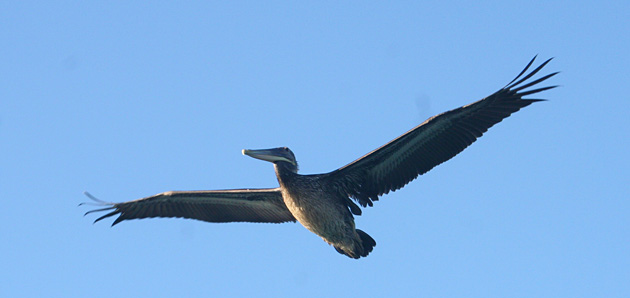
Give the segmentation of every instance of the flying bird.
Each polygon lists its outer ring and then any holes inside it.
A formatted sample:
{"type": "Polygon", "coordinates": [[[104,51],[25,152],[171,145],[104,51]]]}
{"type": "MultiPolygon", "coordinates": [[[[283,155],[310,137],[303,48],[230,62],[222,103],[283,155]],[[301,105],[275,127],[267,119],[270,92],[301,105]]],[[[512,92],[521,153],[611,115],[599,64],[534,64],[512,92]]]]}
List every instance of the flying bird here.
{"type": "Polygon", "coordinates": [[[287,147],[256,150],[242,150],[244,155],[273,163],[279,188],[196,191],[171,191],[140,199],[121,203],[109,203],[101,201],[86,192],[88,197],[108,207],[89,211],[85,215],[95,212],[110,211],[95,220],[95,222],[117,215],[112,226],[125,220],[160,217],[179,217],[211,222],[248,222],[271,223],[298,222],[332,246],[340,253],[355,259],[367,256],[376,244],[375,240],[362,230],[356,229],[353,215],[361,215],[362,211],[357,203],[363,207],[371,206],[383,195],[401,188],[419,176],[455,156],[482,136],[488,129],[522,108],[544,99],[524,99],[523,97],[557,87],[553,86],[530,88],[554,76],[556,72],[528,82],[531,78],[552,60],[547,60],[526,75],[536,58],[535,56],[517,77],[504,87],[487,97],[456,109],[431,117],[419,125],[388,143],[341,168],[328,173],[308,175],[298,174],[298,164],[294,153],[287,147]]]}

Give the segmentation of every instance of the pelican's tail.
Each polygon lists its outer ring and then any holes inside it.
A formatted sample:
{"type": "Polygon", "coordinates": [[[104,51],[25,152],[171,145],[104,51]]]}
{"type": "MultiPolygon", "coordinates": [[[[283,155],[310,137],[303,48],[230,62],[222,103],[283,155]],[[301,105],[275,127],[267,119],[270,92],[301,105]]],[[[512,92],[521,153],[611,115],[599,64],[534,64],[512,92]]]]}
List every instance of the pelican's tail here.
{"type": "Polygon", "coordinates": [[[373,249],[376,244],[375,240],[370,236],[366,233],[361,230],[357,229],[357,233],[360,237],[362,242],[363,249],[363,253],[360,255],[363,257],[367,256],[373,249]]]}
{"type": "Polygon", "coordinates": [[[366,257],[373,249],[376,244],[375,240],[370,236],[366,233],[361,230],[357,229],[356,228],[356,232],[359,237],[359,239],[354,240],[354,245],[350,248],[346,246],[338,246],[333,244],[333,246],[336,250],[338,252],[352,258],[357,259],[361,257],[366,257]]]}

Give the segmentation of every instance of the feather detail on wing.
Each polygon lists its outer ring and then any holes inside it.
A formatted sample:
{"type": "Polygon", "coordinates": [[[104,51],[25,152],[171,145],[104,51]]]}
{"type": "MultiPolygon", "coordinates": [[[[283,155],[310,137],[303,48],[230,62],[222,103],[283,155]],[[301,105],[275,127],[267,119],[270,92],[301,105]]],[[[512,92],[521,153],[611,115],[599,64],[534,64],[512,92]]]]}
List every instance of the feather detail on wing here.
{"type": "Polygon", "coordinates": [[[482,136],[488,129],[522,108],[543,99],[523,99],[522,97],[554,88],[554,86],[525,90],[554,76],[557,72],[549,74],[530,82],[524,83],[542,69],[551,59],[546,61],[529,73],[523,76],[534,62],[535,56],[520,74],[506,86],[493,94],[474,103],[431,117],[418,126],[390,142],[353,162],[333,172],[326,174],[333,185],[354,199],[363,206],[372,206],[379,196],[401,188],[414,179],[458,154],[482,136]]]}
{"type": "Polygon", "coordinates": [[[251,222],[278,223],[294,221],[296,220],[284,204],[280,189],[245,189],[202,191],[171,191],[140,199],[121,203],[105,203],[86,193],[87,196],[103,205],[108,205],[109,207],[89,211],[85,214],[104,211],[111,211],[96,219],[95,222],[115,215],[119,215],[112,224],[112,226],[124,220],[160,217],[176,217],[193,219],[210,222],[251,222]]]}

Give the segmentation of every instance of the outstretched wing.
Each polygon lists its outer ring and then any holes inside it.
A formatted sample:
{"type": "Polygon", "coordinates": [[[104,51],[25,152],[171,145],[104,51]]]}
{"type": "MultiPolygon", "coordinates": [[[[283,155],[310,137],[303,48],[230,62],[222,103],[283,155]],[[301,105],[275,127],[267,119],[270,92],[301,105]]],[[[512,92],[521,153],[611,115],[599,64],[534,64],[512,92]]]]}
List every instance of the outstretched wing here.
{"type": "Polygon", "coordinates": [[[493,94],[476,102],[432,117],[406,133],[355,161],[333,172],[326,174],[330,182],[340,190],[356,200],[364,207],[377,200],[379,196],[401,188],[412,180],[453,157],[470,145],[491,127],[522,108],[543,99],[523,99],[522,97],[557,87],[551,86],[525,90],[544,81],[557,74],[556,72],[527,83],[524,83],[542,69],[551,59],[547,60],[528,74],[521,78],[533,63],[536,57],[534,57],[520,74],[506,86],[493,94]]]}
{"type": "MultiPolygon", "coordinates": [[[[280,191],[277,187],[276,189],[247,189],[200,191],[171,191],[140,199],[121,203],[102,203],[110,207],[88,211],[86,215],[95,212],[106,211],[110,212],[96,219],[95,223],[110,216],[118,215],[112,226],[124,220],[160,217],[176,217],[194,219],[210,222],[253,222],[278,223],[296,221],[284,203],[280,191]]],[[[88,197],[100,202],[90,194],[86,193],[88,197]]]]}

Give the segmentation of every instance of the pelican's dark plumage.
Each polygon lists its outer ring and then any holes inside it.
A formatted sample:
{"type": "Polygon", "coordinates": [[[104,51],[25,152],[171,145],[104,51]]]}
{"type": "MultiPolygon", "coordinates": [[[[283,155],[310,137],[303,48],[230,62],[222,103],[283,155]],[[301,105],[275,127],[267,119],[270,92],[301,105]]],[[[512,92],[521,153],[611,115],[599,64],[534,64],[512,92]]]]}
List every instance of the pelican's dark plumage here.
{"type": "MultiPolygon", "coordinates": [[[[87,212],[109,211],[94,222],[117,215],[114,225],[124,220],[157,217],[180,217],[212,222],[258,222],[277,223],[298,221],[305,227],[322,238],[339,252],[353,258],[366,257],[377,243],[367,233],[355,228],[353,215],[361,215],[361,209],[353,200],[363,207],[371,206],[382,195],[401,188],[414,179],[453,157],[470,145],[491,127],[522,108],[543,99],[524,99],[523,97],[557,87],[553,86],[528,89],[554,76],[556,72],[528,81],[552,59],[545,62],[527,74],[536,57],[535,56],[516,78],[492,95],[473,103],[432,117],[394,140],[339,169],[325,174],[307,175],[298,174],[298,165],[294,153],[286,147],[258,150],[243,150],[243,154],[273,163],[279,184],[279,188],[267,189],[246,189],[203,191],[171,191],[132,201],[120,203],[109,203],[99,202],[108,207],[87,212]]],[[[91,199],[97,199],[86,193],[91,199]]]]}

